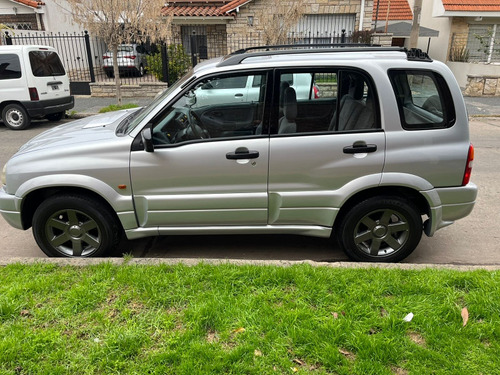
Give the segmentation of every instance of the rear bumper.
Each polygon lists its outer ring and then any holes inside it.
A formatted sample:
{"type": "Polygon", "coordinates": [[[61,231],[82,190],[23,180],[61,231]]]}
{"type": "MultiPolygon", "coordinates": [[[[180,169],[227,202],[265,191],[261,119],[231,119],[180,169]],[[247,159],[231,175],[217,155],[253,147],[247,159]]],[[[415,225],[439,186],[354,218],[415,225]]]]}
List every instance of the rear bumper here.
{"type": "Polygon", "coordinates": [[[428,200],[441,202],[433,207],[431,205],[430,219],[425,223],[424,228],[426,235],[431,236],[438,230],[451,224],[456,220],[463,218],[470,214],[475,204],[477,193],[477,186],[471,182],[468,185],[460,187],[446,188],[438,188],[429,193],[428,200]]]}
{"type": "Polygon", "coordinates": [[[74,107],[74,96],[66,96],[66,97],[54,99],[34,101],[27,101],[21,102],[26,109],[30,117],[42,117],[49,114],[57,113],[65,111],[70,109],[74,107]]]}
{"type": "Polygon", "coordinates": [[[6,193],[2,186],[0,189],[0,213],[7,222],[12,226],[18,229],[24,229],[22,223],[21,214],[18,208],[19,204],[19,200],[16,196],[12,195],[6,193]]]}

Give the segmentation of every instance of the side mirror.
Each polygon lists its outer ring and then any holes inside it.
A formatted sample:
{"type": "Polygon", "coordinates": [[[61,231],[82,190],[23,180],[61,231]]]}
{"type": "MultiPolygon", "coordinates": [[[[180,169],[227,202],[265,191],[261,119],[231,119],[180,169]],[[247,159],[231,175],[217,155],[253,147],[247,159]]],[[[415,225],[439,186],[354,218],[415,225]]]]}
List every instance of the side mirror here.
{"type": "Polygon", "coordinates": [[[142,142],[144,146],[145,151],[148,152],[154,152],[154,146],[152,138],[152,131],[150,127],[146,127],[148,128],[143,129],[141,133],[142,142]]]}

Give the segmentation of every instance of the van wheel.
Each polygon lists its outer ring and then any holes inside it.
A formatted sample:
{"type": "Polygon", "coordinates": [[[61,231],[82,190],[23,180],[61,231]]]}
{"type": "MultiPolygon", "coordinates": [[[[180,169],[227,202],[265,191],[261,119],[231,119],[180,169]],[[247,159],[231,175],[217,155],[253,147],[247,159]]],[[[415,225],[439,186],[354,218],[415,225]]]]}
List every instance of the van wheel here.
{"type": "Polygon", "coordinates": [[[106,76],[109,78],[114,78],[114,74],[113,71],[108,71],[110,70],[106,71],[105,72],[106,76]]]}
{"type": "Polygon", "coordinates": [[[5,125],[9,128],[13,130],[23,130],[27,128],[31,123],[31,119],[28,114],[26,110],[21,105],[15,104],[9,104],[3,109],[2,114],[2,119],[5,125]]]}
{"type": "Polygon", "coordinates": [[[342,220],[339,229],[339,243],[347,255],[353,260],[369,262],[398,262],[405,258],[412,253],[420,241],[422,233],[422,220],[418,209],[412,202],[396,197],[373,197],[359,203],[352,208],[342,220]]]}
{"type": "Polygon", "coordinates": [[[62,195],[49,198],[42,203],[36,210],[33,217],[33,234],[37,243],[44,253],[51,257],[96,257],[108,254],[117,246],[121,236],[122,230],[115,216],[101,204],[97,201],[82,195],[62,195]]]}
{"type": "Polygon", "coordinates": [[[52,121],[59,121],[64,117],[65,113],[65,111],[64,111],[56,113],[50,114],[49,114],[45,116],[47,120],[52,121]]]}

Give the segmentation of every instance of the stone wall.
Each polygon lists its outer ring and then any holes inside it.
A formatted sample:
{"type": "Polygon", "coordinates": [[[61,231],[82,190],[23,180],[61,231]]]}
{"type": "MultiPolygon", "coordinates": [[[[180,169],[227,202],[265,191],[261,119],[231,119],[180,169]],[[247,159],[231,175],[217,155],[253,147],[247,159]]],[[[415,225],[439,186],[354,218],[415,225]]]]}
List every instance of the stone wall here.
{"type": "Polygon", "coordinates": [[[492,76],[472,75],[468,75],[467,80],[467,84],[464,93],[465,96],[471,96],[475,97],[482,96],[500,96],[500,76],[492,76]]]}
{"type": "MultiPolygon", "coordinates": [[[[258,14],[272,7],[272,2],[261,0],[254,0],[240,7],[237,17],[227,23],[227,35],[234,34],[243,37],[252,36],[261,34],[263,28],[258,19],[258,14]],[[248,17],[253,17],[253,25],[249,25],[248,17]]],[[[305,4],[304,14],[355,14],[356,18],[354,31],[359,29],[361,6],[361,0],[310,0],[305,4]]],[[[372,16],[373,10],[373,0],[366,0],[365,4],[362,29],[371,29],[372,16]]],[[[242,47],[235,45],[231,45],[231,40],[228,40],[228,52],[242,47]]],[[[255,40],[255,45],[261,45],[266,44],[261,40],[255,40]]],[[[293,2],[293,0],[288,1],[293,2]]]]}
{"type": "Polygon", "coordinates": [[[392,46],[392,40],[393,34],[391,33],[376,33],[372,35],[372,44],[379,45],[383,47],[388,47],[392,46]]]}
{"type": "MultiPolygon", "coordinates": [[[[165,90],[169,86],[165,83],[152,82],[148,83],[143,83],[131,85],[122,84],[121,89],[122,97],[149,97],[153,98],[159,93],[165,90]]],[[[90,83],[91,96],[96,97],[116,97],[115,89],[116,89],[115,83],[102,82],[90,83]]]]}

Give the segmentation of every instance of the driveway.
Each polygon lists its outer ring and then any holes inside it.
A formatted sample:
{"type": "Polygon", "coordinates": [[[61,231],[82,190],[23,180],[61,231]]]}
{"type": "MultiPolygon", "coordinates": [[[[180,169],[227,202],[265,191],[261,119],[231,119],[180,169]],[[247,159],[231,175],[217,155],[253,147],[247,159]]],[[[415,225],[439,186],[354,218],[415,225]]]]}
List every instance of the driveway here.
{"type": "MultiPolygon", "coordinates": [[[[500,236],[495,228],[500,218],[500,188],[498,184],[500,180],[500,118],[473,118],[470,123],[471,139],[475,147],[475,158],[472,179],[479,187],[479,194],[475,209],[470,216],[457,222],[453,225],[438,231],[433,238],[428,238],[424,235],[420,244],[413,254],[404,261],[408,263],[432,263],[475,264],[480,265],[491,264],[500,265],[500,236]]],[[[267,259],[331,261],[338,261],[347,259],[338,246],[329,240],[296,236],[251,235],[253,236],[181,236],[159,237],[123,242],[120,247],[120,253],[129,253],[136,257],[246,259],[267,259]]],[[[45,257],[32,238],[31,230],[24,232],[11,228],[4,220],[0,218],[0,257],[45,257]]],[[[2,143],[0,150],[0,165],[2,166],[19,147],[30,138],[55,124],[42,121],[33,125],[30,129],[20,132],[11,131],[0,125],[0,136],[2,143]]]]}

